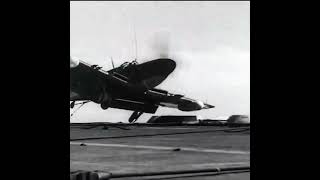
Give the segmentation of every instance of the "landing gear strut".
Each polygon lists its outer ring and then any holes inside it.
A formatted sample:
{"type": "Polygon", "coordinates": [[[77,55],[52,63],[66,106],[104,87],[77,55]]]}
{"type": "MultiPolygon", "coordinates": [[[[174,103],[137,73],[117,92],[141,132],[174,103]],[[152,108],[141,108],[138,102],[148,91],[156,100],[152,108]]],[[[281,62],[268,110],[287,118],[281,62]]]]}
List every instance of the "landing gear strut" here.
{"type": "Polygon", "coordinates": [[[128,121],[130,122],[128,123],[133,123],[137,121],[137,119],[144,113],[139,111],[134,111],[132,115],[130,117],[128,121]]]}
{"type": "Polygon", "coordinates": [[[73,109],[75,105],[75,101],[74,101],[70,104],[70,108],[73,109]]]}

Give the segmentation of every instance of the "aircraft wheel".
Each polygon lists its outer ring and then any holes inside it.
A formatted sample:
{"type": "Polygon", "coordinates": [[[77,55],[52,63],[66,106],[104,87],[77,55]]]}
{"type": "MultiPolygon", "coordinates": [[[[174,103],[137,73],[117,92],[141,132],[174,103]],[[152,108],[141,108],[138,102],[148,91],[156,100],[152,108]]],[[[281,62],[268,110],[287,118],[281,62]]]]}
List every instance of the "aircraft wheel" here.
{"type": "Polygon", "coordinates": [[[109,108],[109,107],[108,103],[102,103],[101,106],[102,109],[105,110],[109,108]]]}

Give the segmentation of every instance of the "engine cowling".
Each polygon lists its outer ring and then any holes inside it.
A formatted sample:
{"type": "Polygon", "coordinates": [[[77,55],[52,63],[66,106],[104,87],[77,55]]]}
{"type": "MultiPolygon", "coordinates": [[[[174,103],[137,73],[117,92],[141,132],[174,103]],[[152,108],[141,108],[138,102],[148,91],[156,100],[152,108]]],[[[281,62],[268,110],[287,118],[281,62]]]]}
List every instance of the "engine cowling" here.
{"type": "Polygon", "coordinates": [[[178,104],[178,109],[182,111],[195,111],[200,110],[204,107],[204,103],[200,101],[187,99],[181,99],[178,104]]]}
{"type": "Polygon", "coordinates": [[[109,108],[112,100],[111,97],[106,94],[106,96],[104,96],[104,98],[102,102],[100,104],[101,108],[104,109],[104,110],[109,108]]]}
{"type": "Polygon", "coordinates": [[[103,93],[98,93],[100,94],[96,97],[94,102],[100,104],[101,108],[105,110],[106,109],[108,109],[112,100],[111,96],[107,93],[105,92],[101,92],[103,93]]]}

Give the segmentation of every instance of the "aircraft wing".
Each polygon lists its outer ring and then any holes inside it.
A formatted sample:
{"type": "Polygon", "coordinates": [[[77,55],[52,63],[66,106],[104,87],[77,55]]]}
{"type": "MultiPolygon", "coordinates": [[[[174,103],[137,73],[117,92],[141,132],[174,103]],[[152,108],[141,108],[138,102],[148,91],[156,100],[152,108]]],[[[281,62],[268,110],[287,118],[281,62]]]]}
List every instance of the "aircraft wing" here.
{"type": "Polygon", "coordinates": [[[152,114],[156,112],[159,106],[157,104],[151,103],[147,101],[143,100],[138,100],[130,98],[115,98],[117,99],[113,99],[110,103],[110,108],[122,109],[126,110],[137,111],[148,113],[152,113],[152,114]]]}
{"type": "Polygon", "coordinates": [[[78,67],[74,67],[70,68],[70,101],[79,100],[87,100],[91,98],[89,97],[92,97],[94,93],[98,91],[100,79],[104,79],[107,77],[104,75],[108,74],[108,73],[102,70],[96,70],[90,65],[84,62],[80,61],[77,66],[78,67]]]}
{"type": "Polygon", "coordinates": [[[149,113],[155,113],[159,106],[178,109],[182,111],[195,111],[204,109],[215,108],[211,105],[194,99],[188,98],[182,95],[169,93],[166,91],[155,88],[147,91],[143,94],[130,97],[130,96],[126,97],[118,98],[112,100],[110,108],[114,108],[123,109],[135,111],[139,111],[149,113]]]}
{"type": "Polygon", "coordinates": [[[152,89],[147,92],[147,96],[148,94],[152,100],[153,99],[159,106],[165,107],[174,108],[178,109],[182,111],[195,111],[205,109],[215,108],[211,105],[203,102],[199,100],[189,98],[184,96],[184,95],[168,93],[167,91],[156,89],[152,89]]]}
{"type": "Polygon", "coordinates": [[[76,67],[70,67],[70,101],[74,101],[91,100],[96,96],[100,96],[102,89],[107,87],[111,87],[110,83],[115,86],[122,87],[126,86],[128,82],[126,81],[126,77],[120,75],[118,76],[112,75],[108,72],[102,69],[96,65],[91,65],[80,60],[76,67]]]}

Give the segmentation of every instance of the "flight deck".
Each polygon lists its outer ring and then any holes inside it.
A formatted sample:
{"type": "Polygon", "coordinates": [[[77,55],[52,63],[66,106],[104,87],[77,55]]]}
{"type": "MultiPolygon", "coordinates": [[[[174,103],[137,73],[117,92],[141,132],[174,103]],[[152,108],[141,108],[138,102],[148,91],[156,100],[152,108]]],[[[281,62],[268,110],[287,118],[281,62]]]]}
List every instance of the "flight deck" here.
{"type": "Polygon", "coordinates": [[[176,126],[137,124],[113,124],[94,123],[90,124],[70,124],[70,175],[80,171],[88,171],[97,173],[101,179],[176,179],[174,180],[191,179],[199,180],[214,179],[222,180],[229,179],[236,179],[245,180],[250,179],[250,127],[203,126],[191,125],[176,126]]]}

